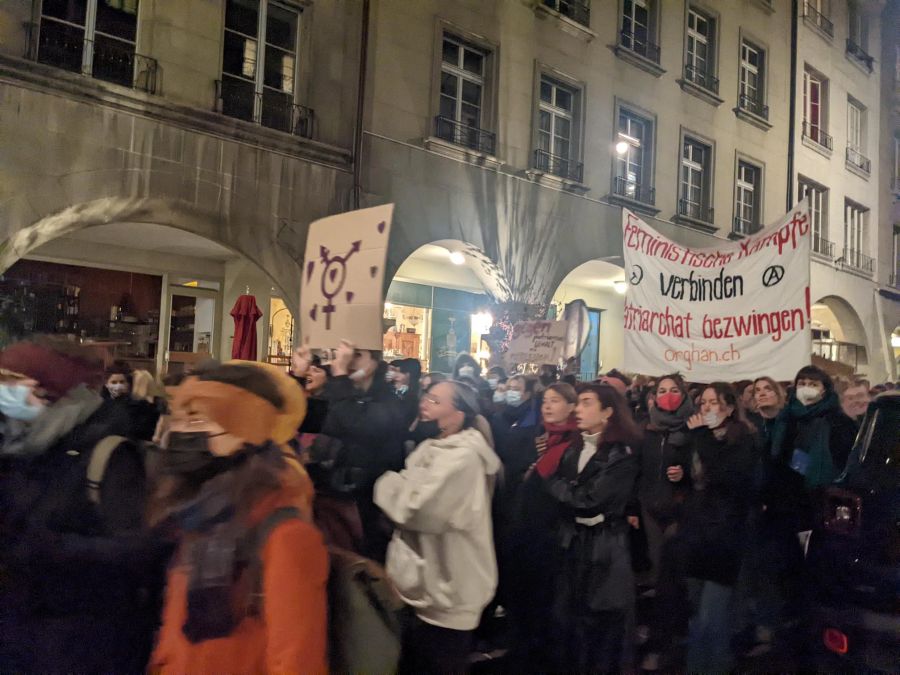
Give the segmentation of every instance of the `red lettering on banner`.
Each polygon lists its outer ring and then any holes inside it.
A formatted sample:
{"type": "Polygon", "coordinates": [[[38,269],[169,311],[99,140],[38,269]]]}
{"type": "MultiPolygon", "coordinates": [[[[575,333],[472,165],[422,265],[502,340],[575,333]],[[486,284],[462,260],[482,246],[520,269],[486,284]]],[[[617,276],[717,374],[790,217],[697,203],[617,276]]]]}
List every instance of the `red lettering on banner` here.
{"type": "Polygon", "coordinates": [[[780,341],[785,333],[790,333],[806,329],[807,323],[802,307],[768,312],[758,312],[754,309],[748,314],[719,317],[704,316],[702,323],[702,334],[704,338],[719,339],[732,339],[749,336],[770,335],[772,340],[776,342],[780,341]]]}

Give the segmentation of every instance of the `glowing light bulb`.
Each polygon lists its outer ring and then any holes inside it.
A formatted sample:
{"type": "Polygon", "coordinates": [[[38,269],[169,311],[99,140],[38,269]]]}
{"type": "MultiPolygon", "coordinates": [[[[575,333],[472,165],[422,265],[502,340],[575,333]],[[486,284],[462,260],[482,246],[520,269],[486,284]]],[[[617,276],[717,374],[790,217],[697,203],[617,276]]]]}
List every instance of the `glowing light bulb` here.
{"type": "Polygon", "coordinates": [[[451,251],[450,254],[450,260],[453,264],[457,265],[461,265],[465,264],[466,260],[464,254],[458,251],[451,251]]]}

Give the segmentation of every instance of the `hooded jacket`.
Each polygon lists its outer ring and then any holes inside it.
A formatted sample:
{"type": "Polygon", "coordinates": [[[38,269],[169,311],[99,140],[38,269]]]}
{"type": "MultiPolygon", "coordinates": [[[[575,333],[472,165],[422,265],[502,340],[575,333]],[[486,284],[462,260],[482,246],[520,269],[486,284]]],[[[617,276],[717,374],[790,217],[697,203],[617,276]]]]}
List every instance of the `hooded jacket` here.
{"type": "Polygon", "coordinates": [[[430,624],[461,631],[476,629],[483,610],[493,597],[497,583],[497,570],[492,531],[491,501],[494,479],[500,468],[500,461],[479,431],[469,428],[447,438],[426,440],[408,457],[404,471],[386,473],[375,484],[375,502],[396,525],[394,537],[388,550],[387,571],[408,604],[414,607],[420,619],[430,624]]]}

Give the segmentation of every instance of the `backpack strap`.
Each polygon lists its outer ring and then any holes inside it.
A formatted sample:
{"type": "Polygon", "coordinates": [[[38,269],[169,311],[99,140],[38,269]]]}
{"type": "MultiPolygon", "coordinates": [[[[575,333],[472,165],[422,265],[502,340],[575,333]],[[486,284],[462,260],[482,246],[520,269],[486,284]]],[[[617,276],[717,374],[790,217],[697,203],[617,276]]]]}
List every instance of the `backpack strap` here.
{"type": "Polygon", "coordinates": [[[261,616],[264,597],[263,586],[263,569],[262,552],[269,536],[278,525],[288,520],[296,519],[301,520],[301,511],[296,507],[289,506],[276,509],[250,531],[246,540],[246,550],[248,554],[247,572],[250,595],[247,610],[248,615],[261,616]]]}
{"type": "Polygon", "coordinates": [[[93,449],[87,471],[87,495],[90,502],[96,505],[100,504],[101,496],[100,492],[104,475],[110,459],[113,453],[127,438],[122,436],[112,435],[105,437],[98,442],[93,449]]]}

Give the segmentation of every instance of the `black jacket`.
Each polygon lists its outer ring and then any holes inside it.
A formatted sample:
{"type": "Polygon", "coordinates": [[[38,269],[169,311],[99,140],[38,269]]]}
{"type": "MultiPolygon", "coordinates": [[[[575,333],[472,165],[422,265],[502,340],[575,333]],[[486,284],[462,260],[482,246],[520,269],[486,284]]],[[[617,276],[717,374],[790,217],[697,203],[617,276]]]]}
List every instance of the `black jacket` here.
{"type": "MultiPolygon", "coordinates": [[[[686,429],[674,432],[660,431],[647,427],[639,450],[640,471],[636,486],[636,497],[642,507],[654,517],[662,521],[670,521],[675,520],[690,488],[690,466],[691,454],[690,443],[686,429]],[[667,478],[667,469],[673,466],[681,466],[684,476],[681,481],[674,483],[667,478]]],[[[632,505],[631,509],[635,515],[639,512],[632,505]]]]}
{"type": "Polygon", "coordinates": [[[532,398],[516,407],[505,406],[503,410],[493,416],[490,423],[497,454],[504,466],[504,480],[513,490],[519,485],[526,471],[537,458],[535,439],[541,432],[540,405],[536,399],[532,398]]]}

